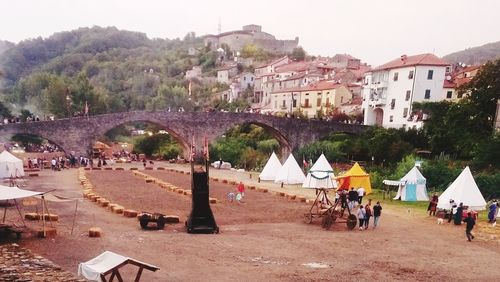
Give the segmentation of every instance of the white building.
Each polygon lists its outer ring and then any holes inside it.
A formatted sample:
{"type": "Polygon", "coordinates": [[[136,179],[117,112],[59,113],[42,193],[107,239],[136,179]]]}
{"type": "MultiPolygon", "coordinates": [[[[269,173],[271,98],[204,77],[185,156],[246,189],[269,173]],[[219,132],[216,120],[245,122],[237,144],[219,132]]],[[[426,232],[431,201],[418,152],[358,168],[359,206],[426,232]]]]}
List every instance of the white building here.
{"type": "Polygon", "coordinates": [[[446,97],[443,86],[447,70],[449,70],[449,64],[432,54],[421,54],[423,55],[408,56],[404,55],[397,59],[380,66],[365,74],[365,79],[363,87],[363,99],[364,125],[377,125],[389,128],[417,128],[421,127],[425,116],[419,113],[412,113],[412,104],[415,102],[434,102],[444,100],[446,97]]]}

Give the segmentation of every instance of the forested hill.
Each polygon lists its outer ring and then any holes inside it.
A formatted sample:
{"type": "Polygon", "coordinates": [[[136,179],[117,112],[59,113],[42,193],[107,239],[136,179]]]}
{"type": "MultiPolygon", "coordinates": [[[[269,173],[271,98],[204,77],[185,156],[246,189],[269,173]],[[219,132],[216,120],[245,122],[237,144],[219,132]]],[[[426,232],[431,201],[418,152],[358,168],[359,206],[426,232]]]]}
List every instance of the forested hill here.
{"type": "Polygon", "coordinates": [[[468,65],[476,65],[483,64],[490,60],[494,60],[500,58],[500,41],[496,42],[490,43],[484,45],[471,48],[449,54],[443,57],[444,60],[451,63],[464,63],[468,65]]]}
{"type": "Polygon", "coordinates": [[[114,27],[92,27],[57,33],[47,38],[37,38],[23,41],[17,44],[0,40],[0,95],[3,101],[28,109],[39,114],[54,114],[58,116],[66,115],[60,104],[64,104],[65,91],[70,90],[72,111],[82,110],[84,102],[95,103],[92,108],[93,112],[106,112],[153,108],[157,105],[162,106],[168,105],[179,106],[188,100],[186,96],[187,88],[184,73],[195,65],[201,65],[206,72],[214,69],[217,55],[204,47],[201,38],[190,32],[182,39],[150,39],[143,33],[119,30],[114,27]],[[188,50],[191,46],[198,50],[198,54],[189,57],[188,50]]]}

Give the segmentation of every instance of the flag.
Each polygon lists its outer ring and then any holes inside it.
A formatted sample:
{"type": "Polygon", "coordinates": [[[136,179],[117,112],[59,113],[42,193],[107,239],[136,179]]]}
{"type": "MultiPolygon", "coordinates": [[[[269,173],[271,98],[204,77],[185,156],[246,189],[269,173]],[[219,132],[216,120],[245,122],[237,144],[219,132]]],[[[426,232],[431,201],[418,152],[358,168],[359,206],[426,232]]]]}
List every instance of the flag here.
{"type": "Polygon", "coordinates": [[[84,112],[85,115],[88,115],[89,111],[89,108],[87,100],[85,103],[84,112]]]}
{"type": "Polygon", "coordinates": [[[305,158],[304,156],[303,158],[303,165],[304,169],[307,168],[309,164],[308,163],[305,158]]]}

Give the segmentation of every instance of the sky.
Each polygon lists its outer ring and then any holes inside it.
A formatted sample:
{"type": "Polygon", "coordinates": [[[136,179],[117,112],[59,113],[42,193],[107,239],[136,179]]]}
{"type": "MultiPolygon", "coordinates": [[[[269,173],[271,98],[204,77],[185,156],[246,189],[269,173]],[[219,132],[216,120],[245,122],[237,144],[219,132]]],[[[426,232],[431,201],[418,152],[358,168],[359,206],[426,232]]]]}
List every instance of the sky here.
{"type": "Polygon", "coordinates": [[[15,42],[40,36],[45,38],[56,32],[73,30],[79,27],[104,26],[114,26],[120,29],[143,32],[150,38],[182,38],[187,33],[193,31],[198,35],[217,34],[219,21],[222,32],[240,29],[245,24],[257,24],[262,26],[263,31],[273,34],[279,39],[293,39],[298,36],[300,45],[311,55],[331,56],[337,53],[348,53],[375,67],[405,54],[409,55],[431,53],[441,56],[468,48],[500,40],[500,0],[420,0],[416,1],[396,0],[311,0],[304,1],[260,0],[190,0],[186,1],[148,0],[137,1],[121,0],[0,0],[0,40],[15,42]]]}

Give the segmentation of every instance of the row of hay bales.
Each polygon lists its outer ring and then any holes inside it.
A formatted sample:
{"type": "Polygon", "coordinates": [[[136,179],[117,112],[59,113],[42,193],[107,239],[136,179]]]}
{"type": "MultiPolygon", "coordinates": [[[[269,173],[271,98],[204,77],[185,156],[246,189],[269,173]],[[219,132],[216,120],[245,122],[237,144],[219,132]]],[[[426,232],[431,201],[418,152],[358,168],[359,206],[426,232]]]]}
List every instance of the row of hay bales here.
{"type": "MultiPolygon", "coordinates": [[[[107,167],[85,167],[82,169],[87,171],[90,170],[112,170],[123,171],[126,169],[123,167],[111,167],[105,166],[107,167]]],[[[159,170],[163,170],[178,171],[173,169],[168,169],[164,167],[158,167],[155,169],[159,170]]],[[[136,171],[140,169],[137,167],[130,167],[129,170],[134,171],[136,171]]],[[[145,167],[144,170],[154,170],[154,168],[152,167],[145,167]]],[[[190,174],[188,171],[187,174],[190,174]]]]}
{"type": "MultiPolygon", "coordinates": [[[[164,181],[160,179],[147,174],[143,173],[139,171],[133,171],[133,174],[138,177],[141,177],[145,179],[146,183],[151,183],[155,184],[161,188],[166,190],[172,192],[176,193],[180,195],[191,196],[192,194],[191,190],[186,190],[178,187],[168,182],[164,181]]],[[[208,201],[212,204],[215,204],[219,201],[215,198],[210,197],[208,201]]]]}
{"type": "MultiPolygon", "coordinates": [[[[275,195],[278,196],[282,197],[287,200],[300,201],[298,202],[309,203],[312,201],[303,196],[299,196],[294,194],[290,194],[285,192],[276,192],[275,195]]],[[[210,177],[210,180],[214,182],[220,182],[224,184],[233,185],[237,185],[238,183],[237,181],[228,179],[221,179],[214,177],[210,177]]],[[[247,187],[250,190],[254,190],[258,192],[267,193],[269,192],[269,189],[261,187],[257,187],[252,185],[247,187]]],[[[189,172],[185,172],[180,170],[170,169],[168,170],[170,171],[180,173],[184,173],[189,174],[189,172]]]]}
{"type": "Polygon", "coordinates": [[[85,174],[85,171],[79,168],[78,177],[83,189],[83,197],[95,203],[99,206],[110,210],[112,213],[125,216],[125,217],[134,218],[138,217],[138,212],[134,210],[130,209],[126,209],[126,208],[116,203],[111,203],[111,201],[103,197],[99,196],[96,192],[92,183],[88,179],[85,174]]]}

